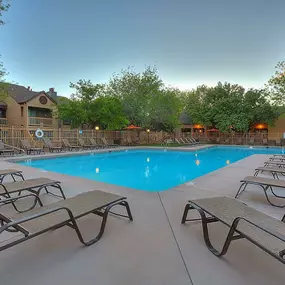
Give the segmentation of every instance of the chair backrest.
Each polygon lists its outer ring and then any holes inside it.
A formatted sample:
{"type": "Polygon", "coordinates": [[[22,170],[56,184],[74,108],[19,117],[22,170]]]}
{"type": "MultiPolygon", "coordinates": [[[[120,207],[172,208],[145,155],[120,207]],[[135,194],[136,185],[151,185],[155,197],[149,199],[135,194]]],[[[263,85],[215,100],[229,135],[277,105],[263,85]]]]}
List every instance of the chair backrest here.
{"type": "Polygon", "coordinates": [[[176,138],[175,137],[175,142],[179,144],[181,144],[181,142],[176,138]]]}
{"type": "Polygon", "coordinates": [[[28,139],[22,139],[20,140],[22,145],[24,149],[28,149],[32,148],[31,144],[28,139]]]}
{"type": "Polygon", "coordinates": [[[43,141],[47,148],[48,147],[52,147],[53,145],[50,139],[48,138],[43,138],[43,141]]]}
{"type": "Polygon", "coordinates": [[[86,145],[83,139],[82,138],[78,138],[79,145],[81,146],[85,146],[86,145]]]}
{"type": "Polygon", "coordinates": [[[93,145],[97,145],[96,140],[95,142],[94,138],[89,138],[90,143],[93,145]]]}
{"type": "Polygon", "coordinates": [[[64,146],[70,147],[71,145],[68,140],[69,139],[62,139],[62,142],[64,146]]]}
{"type": "Polygon", "coordinates": [[[277,144],[280,144],[281,143],[281,139],[277,139],[275,140],[277,144]]]}
{"type": "Polygon", "coordinates": [[[263,143],[267,143],[267,138],[263,138],[263,143]]]}
{"type": "Polygon", "coordinates": [[[5,148],[5,147],[4,143],[0,140],[0,150],[6,149],[5,148]]]}
{"type": "Polygon", "coordinates": [[[254,138],[250,138],[250,142],[253,143],[254,143],[255,139],[254,141],[254,138]]]}
{"type": "Polygon", "coordinates": [[[101,138],[101,142],[102,140],[103,144],[108,145],[108,143],[106,139],[107,138],[101,138]]]}

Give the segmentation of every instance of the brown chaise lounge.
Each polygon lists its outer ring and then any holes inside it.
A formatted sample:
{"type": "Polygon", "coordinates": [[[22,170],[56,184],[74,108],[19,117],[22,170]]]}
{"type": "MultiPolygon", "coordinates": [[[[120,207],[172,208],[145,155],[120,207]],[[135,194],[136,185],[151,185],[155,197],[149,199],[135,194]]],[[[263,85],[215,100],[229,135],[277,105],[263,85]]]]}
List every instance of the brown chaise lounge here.
{"type": "Polygon", "coordinates": [[[254,176],[258,176],[259,173],[267,172],[271,173],[271,174],[275,179],[279,179],[279,178],[278,174],[285,175],[285,170],[284,168],[272,167],[259,167],[255,169],[255,171],[254,176]]]}
{"type": "Polygon", "coordinates": [[[101,138],[101,140],[104,146],[105,145],[107,147],[119,147],[119,145],[117,144],[109,144],[106,139],[107,138],[101,138]]]}
{"type": "Polygon", "coordinates": [[[27,139],[21,139],[21,144],[23,148],[27,153],[28,155],[33,153],[36,154],[40,154],[44,151],[43,148],[36,147],[31,145],[30,141],[27,139]]]}
{"type": "Polygon", "coordinates": [[[273,157],[269,157],[269,160],[272,161],[278,161],[285,162],[285,155],[273,155],[273,157]]]}
{"type": "Polygon", "coordinates": [[[82,138],[78,138],[78,142],[80,146],[84,149],[91,149],[95,147],[96,146],[90,145],[92,144],[89,145],[88,146],[82,138]]]}
{"type": "Polygon", "coordinates": [[[94,138],[89,138],[89,140],[92,146],[96,148],[104,148],[105,146],[101,144],[98,144],[94,138]]]}
{"type": "MultiPolygon", "coordinates": [[[[9,239],[0,244],[0,251],[2,251],[47,232],[51,230],[55,230],[64,226],[68,226],[74,230],[80,242],[86,246],[89,246],[97,242],[103,235],[110,209],[117,205],[123,206],[127,210],[127,215],[112,213],[119,216],[128,218],[132,221],[133,220],[130,209],[125,197],[123,197],[113,194],[100,191],[93,191],[89,192],[83,193],[74,197],[44,206],[38,196],[30,194],[0,201],[0,205],[12,203],[14,204],[17,200],[29,197],[34,197],[41,207],[22,213],[18,213],[11,217],[6,216],[4,213],[0,212],[0,218],[1,224],[0,231],[0,235],[6,231],[17,233],[14,239],[9,239]],[[95,214],[102,217],[101,227],[96,237],[88,241],[85,241],[76,220],[90,214],[95,214]]],[[[90,229],[94,226],[90,224],[90,229]]]]}
{"type": "Polygon", "coordinates": [[[62,146],[55,146],[49,138],[43,138],[43,141],[45,145],[49,150],[51,152],[61,152],[63,150],[62,146]]]}
{"type": "Polygon", "coordinates": [[[71,145],[68,139],[62,139],[63,146],[66,150],[73,151],[74,149],[78,151],[79,150],[81,149],[81,146],[79,146],[71,145]]]}
{"type": "MultiPolygon", "coordinates": [[[[51,195],[65,199],[66,198],[64,193],[60,185],[60,181],[50,179],[48,178],[42,177],[40,178],[28,179],[26,180],[6,183],[4,184],[0,183],[0,198],[4,197],[6,198],[10,198],[12,194],[17,193],[19,196],[23,191],[27,191],[34,194],[34,195],[39,196],[40,193],[43,189],[47,193],[51,195]],[[60,195],[55,194],[49,191],[48,192],[48,187],[59,189],[60,195]]],[[[14,208],[17,210],[16,206],[13,204],[14,208]]],[[[22,175],[20,177],[24,179],[22,175]]]]}
{"type": "Polygon", "coordinates": [[[16,181],[15,177],[20,177],[22,181],[23,179],[24,181],[24,178],[22,174],[22,171],[17,170],[13,169],[2,169],[4,170],[0,170],[0,183],[2,183],[5,177],[10,175],[12,177],[13,181],[16,181]]]}
{"type": "Polygon", "coordinates": [[[218,257],[220,257],[226,254],[232,241],[244,238],[257,246],[284,264],[285,264],[285,214],[281,221],[274,218],[252,208],[240,201],[236,199],[225,197],[215,197],[213,198],[209,198],[193,200],[189,201],[185,207],[181,223],[183,224],[188,221],[196,221],[201,219],[187,219],[188,212],[193,209],[197,210],[201,217],[204,240],[209,250],[218,257]],[[221,250],[217,250],[212,244],[209,236],[208,227],[208,223],[220,222],[230,228],[223,246],[221,250]]]}
{"type": "Polygon", "coordinates": [[[273,166],[283,168],[285,167],[285,161],[269,160],[270,161],[265,161],[264,164],[264,166],[271,166],[269,165],[273,166]]]}
{"type": "Polygon", "coordinates": [[[271,202],[270,198],[268,195],[268,189],[275,197],[284,199],[285,195],[283,196],[278,195],[274,192],[273,187],[278,188],[284,189],[284,195],[285,193],[285,181],[283,180],[274,179],[261,177],[252,176],[248,176],[246,177],[240,181],[242,183],[241,184],[235,196],[235,198],[237,198],[244,192],[248,184],[260,186],[264,191],[264,193],[269,204],[273,206],[282,208],[285,207],[285,203],[284,205],[276,205],[275,203],[271,202]]]}

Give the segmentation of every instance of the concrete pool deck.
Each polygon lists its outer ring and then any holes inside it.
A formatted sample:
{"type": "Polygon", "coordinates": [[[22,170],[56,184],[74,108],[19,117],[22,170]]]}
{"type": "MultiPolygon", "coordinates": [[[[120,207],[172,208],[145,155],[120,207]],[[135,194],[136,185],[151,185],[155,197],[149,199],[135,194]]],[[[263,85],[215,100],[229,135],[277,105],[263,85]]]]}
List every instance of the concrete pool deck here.
{"type": "MultiPolygon", "coordinates": [[[[225,257],[218,259],[204,245],[200,223],[190,223],[184,226],[180,223],[183,210],[187,200],[194,198],[219,196],[224,195],[233,197],[240,185],[239,181],[247,175],[252,175],[256,166],[261,166],[269,155],[253,155],[230,165],[167,191],[157,193],[145,192],[80,178],[49,172],[45,172],[25,166],[1,160],[0,169],[9,168],[15,168],[23,171],[26,178],[37,177],[47,177],[60,180],[67,197],[73,196],[79,193],[96,189],[119,194],[127,197],[134,217],[134,223],[110,215],[104,236],[98,243],[88,247],[83,247],[72,229],[64,228],[50,232],[39,237],[11,248],[0,253],[0,284],[7,285],[17,284],[26,285],[74,284],[87,285],[182,285],[186,284],[203,285],[209,284],[214,285],[269,285],[285,284],[285,266],[244,239],[233,243],[225,257]]],[[[266,203],[263,191],[254,186],[248,186],[248,190],[241,196],[241,200],[262,211],[279,219],[284,215],[284,209],[274,208],[266,203]]],[[[95,216],[81,220],[80,227],[87,238],[95,234],[99,224],[95,216]]],[[[210,228],[214,243],[220,245],[225,238],[225,228],[221,225],[213,224],[210,228]]],[[[44,203],[54,202],[55,198],[42,194],[44,203]]]]}

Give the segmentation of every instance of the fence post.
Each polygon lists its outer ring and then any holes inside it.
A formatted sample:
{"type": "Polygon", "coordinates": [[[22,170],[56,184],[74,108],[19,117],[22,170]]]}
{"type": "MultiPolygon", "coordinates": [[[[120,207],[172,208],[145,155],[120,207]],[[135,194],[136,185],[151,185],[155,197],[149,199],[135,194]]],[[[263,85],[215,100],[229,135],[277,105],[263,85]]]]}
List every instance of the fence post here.
{"type": "Polygon", "coordinates": [[[11,130],[12,144],[12,146],[15,146],[14,141],[14,128],[12,125],[11,130]]]}

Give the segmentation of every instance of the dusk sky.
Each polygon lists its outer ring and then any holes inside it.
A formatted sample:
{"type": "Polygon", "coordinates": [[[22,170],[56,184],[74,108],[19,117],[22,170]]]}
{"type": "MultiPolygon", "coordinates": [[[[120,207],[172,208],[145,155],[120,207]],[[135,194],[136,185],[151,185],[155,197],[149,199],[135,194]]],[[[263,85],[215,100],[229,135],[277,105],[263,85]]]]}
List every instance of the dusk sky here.
{"type": "Polygon", "coordinates": [[[133,65],[136,71],[142,71],[146,65],[157,66],[160,75],[166,84],[184,89],[203,84],[213,85],[219,81],[238,83],[247,87],[262,87],[274,72],[274,66],[280,61],[285,59],[285,0],[141,0],[12,0],[10,9],[5,15],[6,25],[0,28],[0,53],[5,67],[10,74],[6,79],[27,86],[31,86],[35,91],[46,90],[53,86],[60,95],[70,96],[69,82],[75,82],[81,79],[90,79],[95,83],[103,83],[108,81],[112,74],[133,65]]]}

